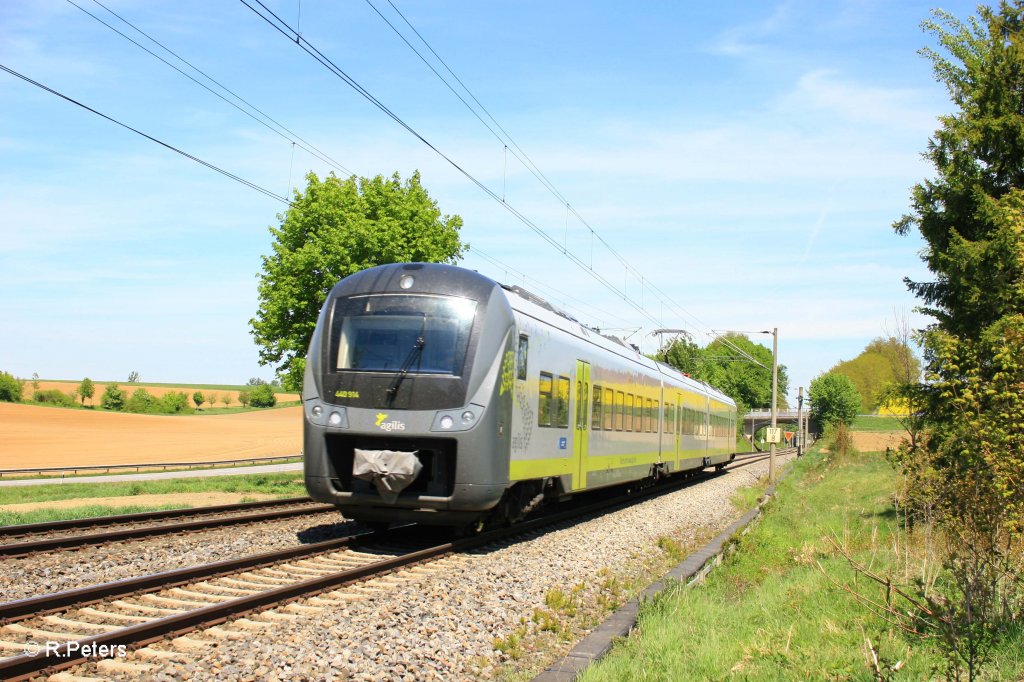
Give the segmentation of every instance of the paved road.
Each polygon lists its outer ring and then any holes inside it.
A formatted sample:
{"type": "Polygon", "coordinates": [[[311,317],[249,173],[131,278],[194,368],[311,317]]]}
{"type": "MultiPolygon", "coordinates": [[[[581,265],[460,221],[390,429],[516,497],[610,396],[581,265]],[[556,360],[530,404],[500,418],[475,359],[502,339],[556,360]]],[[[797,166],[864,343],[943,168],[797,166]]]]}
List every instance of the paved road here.
{"type": "Polygon", "coordinates": [[[38,485],[69,483],[99,483],[164,479],[187,478],[284,472],[302,470],[302,462],[242,467],[143,473],[94,476],[72,476],[64,478],[37,478],[0,481],[0,487],[38,485]]]}

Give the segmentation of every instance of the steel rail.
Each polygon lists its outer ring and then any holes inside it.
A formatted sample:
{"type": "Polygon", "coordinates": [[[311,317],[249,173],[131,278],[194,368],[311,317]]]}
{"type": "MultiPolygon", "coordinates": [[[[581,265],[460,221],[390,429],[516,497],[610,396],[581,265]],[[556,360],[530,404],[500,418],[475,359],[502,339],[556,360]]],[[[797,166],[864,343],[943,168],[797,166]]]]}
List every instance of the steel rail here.
{"type": "Polygon", "coordinates": [[[197,580],[218,577],[241,571],[270,566],[287,561],[334,550],[350,545],[358,535],[331,540],[207,564],[153,574],[17,600],[0,604],[0,626],[27,618],[90,605],[111,597],[141,594],[179,586],[197,580]]]}
{"type": "Polygon", "coordinates": [[[146,538],[176,533],[191,532],[232,525],[274,520],[318,513],[336,512],[335,505],[313,505],[303,507],[182,522],[122,529],[90,534],[65,536],[0,545],[0,557],[16,558],[47,551],[68,549],[132,539],[146,538]]]}
{"type": "Polygon", "coordinates": [[[15,537],[67,530],[102,527],[170,518],[209,515],[237,511],[295,505],[313,502],[307,497],[298,497],[252,502],[173,509],[83,518],[4,526],[0,526],[0,537],[15,537]]]}
{"type": "MultiPolygon", "coordinates": [[[[81,652],[101,650],[122,645],[135,647],[194,630],[200,627],[217,625],[231,618],[317,594],[329,589],[390,572],[409,565],[437,559],[450,554],[476,549],[501,540],[530,533],[539,529],[598,512],[603,512],[719,476],[722,471],[701,471],[687,478],[637,491],[629,490],[612,498],[590,503],[572,504],[570,508],[507,528],[484,532],[476,536],[452,541],[359,567],[301,581],[144,623],[46,648],[35,655],[23,654],[0,659],[0,678],[14,680],[28,679],[44,672],[52,673],[87,661],[91,657],[81,652]]],[[[739,462],[728,462],[727,469],[752,464],[765,456],[747,457],[739,462]]],[[[173,575],[180,582],[183,572],[197,569],[186,569],[133,580],[138,581],[173,575]]],[[[4,606],[23,608],[31,601],[43,605],[46,596],[31,600],[21,600],[4,606]]],[[[417,527],[409,526],[395,530],[399,532],[416,532],[417,527]]],[[[327,542],[342,544],[352,541],[352,537],[327,542]]],[[[229,562],[221,562],[204,568],[209,569],[229,562]]],[[[365,536],[380,538],[378,533],[365,536]]],[[[311,550],[312,546],[295,550],[311,550]]],[[[130,581],[118,581],[126,586],[130,581]]]]}

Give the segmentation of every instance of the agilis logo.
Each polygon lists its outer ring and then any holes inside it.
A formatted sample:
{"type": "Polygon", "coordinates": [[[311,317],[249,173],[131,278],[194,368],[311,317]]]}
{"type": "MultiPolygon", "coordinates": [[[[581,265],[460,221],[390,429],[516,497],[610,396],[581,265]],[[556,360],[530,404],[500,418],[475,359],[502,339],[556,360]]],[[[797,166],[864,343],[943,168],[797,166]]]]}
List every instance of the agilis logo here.
{"type": "Polygon", "coordinates": [[[378,413],[376,416],[375,426],[386,432],[405,430],[406,426],[405,423],[397,420],[386,421],[389,416],[385,413],[378,413]]]}

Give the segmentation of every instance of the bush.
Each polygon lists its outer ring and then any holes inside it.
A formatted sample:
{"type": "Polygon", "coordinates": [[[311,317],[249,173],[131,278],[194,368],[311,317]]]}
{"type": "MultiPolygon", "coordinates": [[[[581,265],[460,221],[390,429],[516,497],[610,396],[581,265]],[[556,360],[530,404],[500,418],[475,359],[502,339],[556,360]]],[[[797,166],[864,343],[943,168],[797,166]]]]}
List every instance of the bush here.
{"type": "Polygon", "coordinates": [[[117,384],[111,384],[106,387],[101,398],[101,404],[102,409],[119,411],[125,409],[125,394],[117,384]]]}
{"type": "Polygon", "coordinates": [[[172,392],[165,393],[159,401],[159,411],[168,414],[178,414],[190,410],[188,402],[188,395],[184,392],[172,392]]]}
{"type": "Polygon", "coordinates": [[[238,402],[244,407],[248,407],[250,400],[250,391],[240,391],[237,397],[238,402]]]}
{"type": "Polygon", "coordinates": [[[192,399],[197,409],[201,408],[201,405],[206,402],[206,398],[201,391],[195,391],[192,396],[192,399]]]}
{"type": "Polygon", "coordinates": [[[139,388],[134,391],[131,396],[125,404],[123,409],[128,412],[141,414],[152,413],[158,411],[158,400],[144,388],[139,388]]]}
{"type": "Polygon", "coordinates": [[[32,401],[62,407],[72,407],[76,404],[74,398],[56,389],[50,389],[46,390],[38,390],[34,391],[32,401]]]}
{"type": "Polygon", "coordinates": [[[22,394],[23,383],[7,372],[0,372],[0,401],[13,402],[21,402],[22,394]]]}
{"type": "Polygon", "coordinates": [[[253,389],[249,395],[249,402],[253,407],[262,408],[266,408],[275,406],[277,401],[276,397],[271,386],[265,384],[261,384],[253,389]]]}

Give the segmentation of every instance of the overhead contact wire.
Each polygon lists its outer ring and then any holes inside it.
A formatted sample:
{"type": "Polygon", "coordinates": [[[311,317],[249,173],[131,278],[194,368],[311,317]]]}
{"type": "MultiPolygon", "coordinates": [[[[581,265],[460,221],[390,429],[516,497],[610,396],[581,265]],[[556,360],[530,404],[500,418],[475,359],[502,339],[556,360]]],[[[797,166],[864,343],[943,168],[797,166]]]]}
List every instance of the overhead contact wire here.
{"type": "MultiPolygon", "coordinates": [[[[666,295],[651,284],[614,248],[593,227],[571,204],[539,168],[507,131],[474,94],[392,0],[386,0],[395,12],[479,108],[502,133],[504,138],[497,136],[494,130],[434,67],[380,11],[371,0],[365,1],[392,30],[472,113],[484,126],[504,144],[506,154],[510,151],[559,202],[590,232],[592,239],[596,237],[602,246],[617,260],[627,273],[639,279],[643,288],[648,283],[660,302],[673,308],[681,316],[698,322],[697,326],[707,328],[705,324],[671,301],[666,295]]],[[[592,255],[591,261],[587,267],[593,270],[592,255]]]]}
{"type": "Polygon", "coordinates": [[[633,301],[624,293],[570,252],[512,205],[502,200],[497,194],[424,137],[339,67],[280,18],[260,0],[254,0],[266,13],[266,15],[255,7],[247,0],[239,1],[290,41],[295,44],[370,102],[386,115],[432,150],[460,173],[537,234],[577,265],[649,320],[657,324],[657,319],[633,301]]]}
{"type": "Polygon", "coordinates": [[[11,69],[0,63],[0,69],[22,80],[92,113],[108,121],[128,130],[161,146],[263,194],[286,204],[292,205],[288,199],[230,172],[124,123],[105,114],[85,104],[11,69]]]}
{"type": "Polygon", "coordinates": [[[258,113],[264,120],[225,97],[127,35],[72,0],[65,0],[70,4],[182,75],[277,135],[297,146],[321,161],[348,175],[354,174],[344,166],[260,109],[194,65],[98,0],[93,2],[156,45],[252,110],[258,113]]]}

